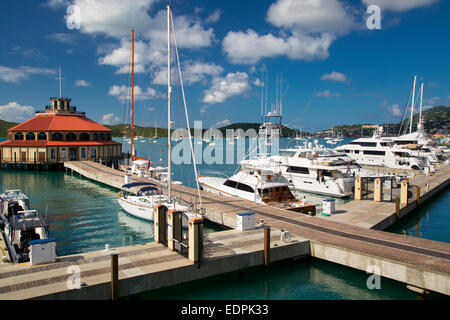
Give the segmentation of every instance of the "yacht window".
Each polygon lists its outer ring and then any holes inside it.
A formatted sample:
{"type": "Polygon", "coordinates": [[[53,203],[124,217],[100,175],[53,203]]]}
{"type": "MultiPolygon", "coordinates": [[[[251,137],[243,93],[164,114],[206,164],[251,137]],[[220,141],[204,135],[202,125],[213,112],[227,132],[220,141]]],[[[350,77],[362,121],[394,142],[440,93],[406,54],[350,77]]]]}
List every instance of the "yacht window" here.
{"type": "Polygon", "coordinates": [[[297,173],[302,174],[309,174],[309,169],[305,167],[290,166],[287,168],[287,172],[297,173]]]}
{"type": "Polygon", "coordinates": [[[326,170],[321,170],[321,175],[323,176],[332,177],[332,171],[326,170]]]}
{"type": "Polygon", "coordinates": [[[376,147],[376,142],[358,142],[352,141],[354,142],[349,143],[353,145],[358,145],[368,147],[376,147]]]}
{"type": "Polygon", "coordinates": [[[253,188],[245,184],[236,182],[237,181],[230,180],[226,180],[224,183],[224,185],[229,187],[238,189],[243,191],[248,192],[254,193],[254,192],[253,188]]]}
{"type": "Polygon", "coordinates": [[[380,151],[370,150],[366,150],[362,153],[369,155],[374,155],[385,156],[385,151],[380,151]]]}

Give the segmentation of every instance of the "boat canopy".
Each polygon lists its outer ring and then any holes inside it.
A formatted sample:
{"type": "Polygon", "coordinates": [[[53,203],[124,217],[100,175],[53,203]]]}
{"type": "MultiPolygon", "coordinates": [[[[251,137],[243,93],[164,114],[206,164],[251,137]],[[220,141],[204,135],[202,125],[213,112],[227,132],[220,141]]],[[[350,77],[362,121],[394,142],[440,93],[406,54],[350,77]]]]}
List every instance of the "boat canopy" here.
{"type": "Polygon", "coordinates": [[[122,187],[122,188],[127,189],[140,186],[156,186],[156,184],[148,182],[133,182],[135,183],[124,184],[122,187]]]}
{"type": "Polygon", "coordinates": [[[155,187],[151,186],[147,187],[144,187],[139,190],[137,194],[137,196],[147,195],[146,194],[147,192],[151,191],[155,191],[159,190],[155,187]]]}

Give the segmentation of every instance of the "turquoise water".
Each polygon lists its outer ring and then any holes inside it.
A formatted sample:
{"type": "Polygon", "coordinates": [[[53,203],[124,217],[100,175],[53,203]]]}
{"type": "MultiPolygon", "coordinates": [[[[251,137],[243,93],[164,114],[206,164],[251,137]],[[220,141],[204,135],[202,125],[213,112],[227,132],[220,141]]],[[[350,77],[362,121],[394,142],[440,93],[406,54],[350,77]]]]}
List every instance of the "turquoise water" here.
{"type": "MultiPolygon", "coordinates": [[[[116,247],[131,243],[135,244],[153,241],[153,224],[128,216],[117,203],[117,190],[74,175],[58,172],[0,170],[0,189],[19,188],[30,196],[31,206],[43,212],[47,211],[50,225],[50,234],[57,239],[59,256],[103,249],[105,244],[116,247]]],[[[236,272],[140,294],[139,299],[235,299],[239,300],[256,299],[324,299],[418,299],[417,295],[405,288],[405,284],[383,278],[380,290],[369,290],[366,285],[369,274],[342,266],[312,258],[304,260],[278,262],[266,267],[258,267],[249,269],[244,272],[236,272]]],[[[393,227],[388,231],[445,242],[450,242],[450,225],[447,215],[450,202],[450,189],[447,188],[409,217],[393,227]]],[[[193,186],[193,174],[191,166],[175,166],[174,179],[193,186]]],[[[236,170],[236,165],[201,165],[199,169],[203,175],[206,171],[225,172],[228,176],[236,170]]],[[[164,147],[164,141],[152,145],[153,151],[157,156],[164,147]]],[[[442,295],[433,295],[428,298],[443,299],[442,295]]],[[[209,225],[207,229],[211,232],[219,229],[209,225]]]]}

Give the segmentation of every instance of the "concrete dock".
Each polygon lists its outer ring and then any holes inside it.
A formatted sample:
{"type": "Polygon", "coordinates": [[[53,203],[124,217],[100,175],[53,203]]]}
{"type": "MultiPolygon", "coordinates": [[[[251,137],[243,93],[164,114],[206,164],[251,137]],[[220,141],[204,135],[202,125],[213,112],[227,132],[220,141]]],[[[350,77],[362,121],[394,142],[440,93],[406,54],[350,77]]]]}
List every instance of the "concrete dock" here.
{"type": "MultiPolygon", "coordinates": [[[[221,196],[201,191],[203,206],[206,211],[205,218],[222,225],[232,228],[236,228],[236,213],[250,211],[255,213],[257,222],[262,219],[265,225],[272,227],[271,255],[276,255],[272,261],[298,256],[308,255],[364,271],[377,270],[380,275],[418,288],[450,295],[450,244],[379,231],[396,222],[395,203],[366,200],[352,201],[335,209],[337,214],[327,217],[313,217],[240,199],[221,196]],[[275,241],[283,228],[293,234],[295,241],[284,243],[275,241]]],[[[175,260],[180,260],[180,265],[166,261],[161,264],[151,263],[151,251],[161,247],[157,244],[118,248],[119,254],[140,248],[149,248],[143,255],[143,261],[136,271],[128,255],[123,261],[120,257],[120,296],[127,295],[173,284],[245,268],[263,263],[262,252],[263,246],[262,231],[257,229],[252,231],[242,232],[235,230],[219,232],[210,235],[214,243],[219,243],[218,247],[227,247],[220,245],[220,237],[232,236],[235,240],[233,249],[235,254],[229,257],[223,252],[210,260],[206,260],[199,269],[185,258],[171,251],[166,254],[178,256],[175,260]],[[255,237],[250,244],[244,244],[248,233],[255,237]],[[143,279],[151,279],[152,285],[143,279]]],[[[107,275],[95,275],[97,281],[83,280],[87,285],[78,290],[68,290],[61,284],[69,275],[60,275],[60,282],[59,286],[49,284],[49,291],[41,290],[41,286],[47,286],[46,282],[39,284],[39,279],[47,279],[45,274],[39,275],[39,271],[34,272],[34,288],[20,289],[27,286],[23,281],[16,286],[15,281],[23,279],[10,276],[16,266],[2,265],[0,269],[0,297],[17,299],[36,298],[80,298],[86,296],[102,299],[109,299],[107,275]],[[8,280],[2,284],[3,278],[8,280]]],[[[93,162],[66,162],[67,169],[93,180],[119,189],[123,184],[124,173],[93,162]]],[[[444,165],[434,176],[417,176],[411,181],[421,186],[428,183],[428,188],[421,187],[421,204],[450,184],[450,168],[444,165]]],[[[186,201],[196,201],[197,190],[181,185],[173,185],[173,192],[186,201]]],[[[401,217],[417,208],[417,201],[411,197],[407,206],[401,207],[401,217]]],[[[86,277],[90,277],[88,270],[94,274],[99,270],[109,270],[106,261],[96,267],[87,270],[86,277]]],[[[101,252],[78,255],[81,259],[95,258],[101,252]]],[[[60,263],[67,263],[76,257],[60,257],[60,263]]],[[[133,181],[148,181],[147,178],[133,176],[133,181]]],[[[29,270],[44,268],[41,272],[47,272],[44,267],[34,267],[29,270]]]]}

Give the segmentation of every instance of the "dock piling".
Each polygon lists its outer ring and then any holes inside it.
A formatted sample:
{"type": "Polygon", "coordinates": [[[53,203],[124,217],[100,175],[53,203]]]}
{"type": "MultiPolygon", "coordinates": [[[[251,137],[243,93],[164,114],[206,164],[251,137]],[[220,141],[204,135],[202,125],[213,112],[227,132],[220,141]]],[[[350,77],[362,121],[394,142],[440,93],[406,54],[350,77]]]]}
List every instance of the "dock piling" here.
{"type": "Polygon", "coordinates": [[[271,228],[267,227],[265,228],[264,229],[264,263],[267,267],[270,263],[270,229],[271,228]]]}
{"type": "Polygon", "coordinates": [[[112,253],[111,256],[111,299],[113,300],[117,300],[118,298],[118,253],[112,253]]]}
{"type": "Polygon", "coordinates": [[[400,199],[397,197],[396,196],[395,202],[396,208],[395,206],[396,221],[398,222],[400,219],[400,199]]]}
{"type": "Polygon", "coordinates": [[[420,204],[420,188],[418,185],[416,188],[416,201],[418,207],[420,204]]]}

